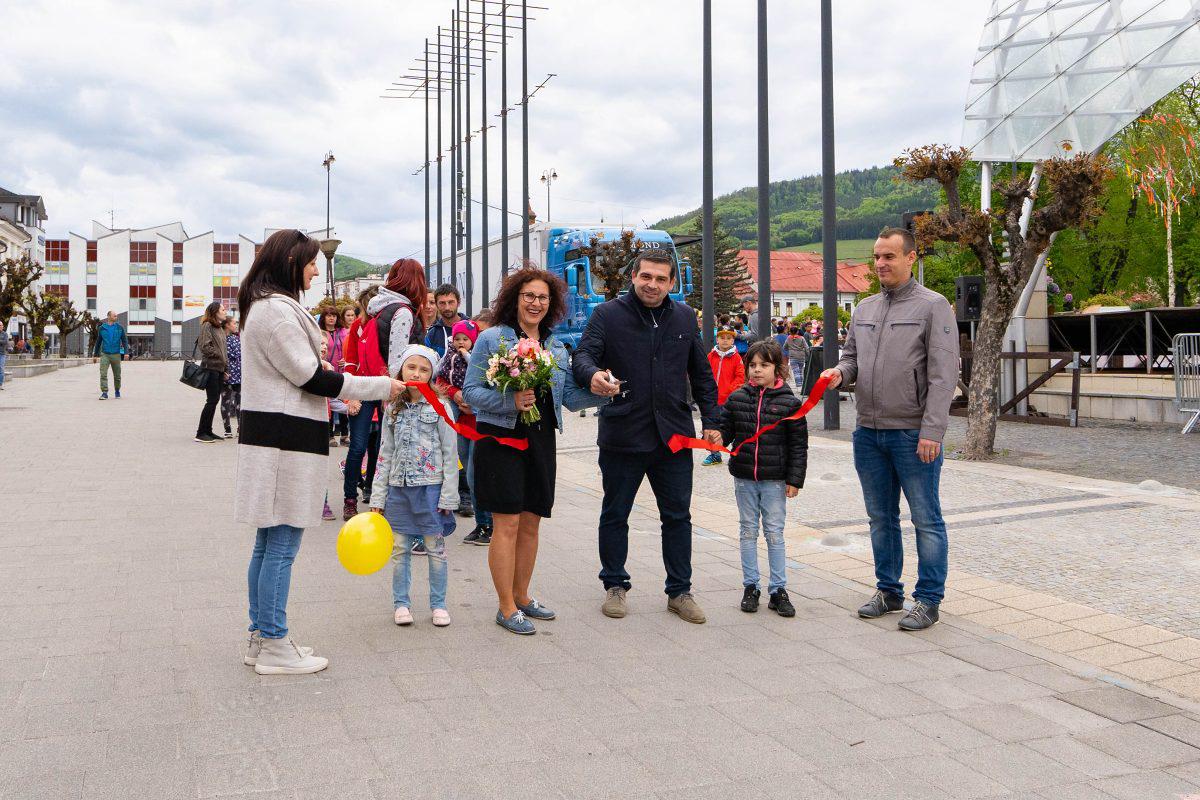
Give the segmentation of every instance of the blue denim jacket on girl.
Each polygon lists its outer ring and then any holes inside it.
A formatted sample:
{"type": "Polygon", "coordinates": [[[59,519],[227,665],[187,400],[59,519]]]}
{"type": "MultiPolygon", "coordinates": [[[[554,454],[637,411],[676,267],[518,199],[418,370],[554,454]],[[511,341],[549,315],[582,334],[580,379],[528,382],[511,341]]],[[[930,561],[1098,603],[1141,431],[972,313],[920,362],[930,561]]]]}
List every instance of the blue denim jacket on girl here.
{"type": "Polygon", "coordinates": [[[457,510],[459,503],[457,434],[422,397],[410,405],[399,398],[395,404],[382,409],[382,436],[371,497],[386,499],[388,486],[423,486],[442,484],[438,509],[457,510]]]}
{"type": "MultiPolygon", "coordinates": [[[[477,421],[512,429],[516,426],[517,415],[513,393],[500,391],[487,383],[485,375],[490,357],[496,353],[502,339],[511,351],[520,339],[511,326],[497,325],[480,333],[472,351],[463,391],[464,397],[476,415],[477,421]]],[[[565,347],[551,335],[544,346],[554,356],[557,366],[552,381],[552,395],[559,432],[563,430],[562,409],[564,405],[572,412],[604,404],[608,401],[577,385],[571,372],[570,359],[565,347]]]]}

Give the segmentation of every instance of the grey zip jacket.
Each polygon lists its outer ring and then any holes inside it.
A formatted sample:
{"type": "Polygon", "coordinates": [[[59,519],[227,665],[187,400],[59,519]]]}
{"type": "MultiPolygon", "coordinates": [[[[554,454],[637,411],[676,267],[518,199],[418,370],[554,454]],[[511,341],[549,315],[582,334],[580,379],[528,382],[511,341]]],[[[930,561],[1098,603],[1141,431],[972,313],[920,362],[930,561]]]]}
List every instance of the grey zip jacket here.
{"type": "Polygon", "coordinates": [[[949,411],[959,375],[958,327],[953,311],[945,297],[911,280],[894,290],[885,290],[862,301],[854,311],[842,357],[837,366],[846,384],[854,383],[858,425],[865,428],[919,430],[919,438],[942,442],[948,422],[949,411]]]}

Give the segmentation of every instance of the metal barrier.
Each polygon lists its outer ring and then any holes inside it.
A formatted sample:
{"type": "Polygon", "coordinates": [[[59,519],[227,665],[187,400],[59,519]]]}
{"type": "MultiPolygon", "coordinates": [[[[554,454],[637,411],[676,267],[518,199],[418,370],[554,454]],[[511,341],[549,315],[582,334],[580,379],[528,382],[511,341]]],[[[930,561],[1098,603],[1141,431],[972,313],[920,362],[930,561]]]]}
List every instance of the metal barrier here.
{"type": "Polygon", "coordinates": [[[1189,413],[1193,416],[1184,425],[1182,433],[1186,434],[1195,428],[1200,418],[1200,333],[1187,333],[1174,335],[1172,343],[1177,407],[1183,413],[1189,413]]]}

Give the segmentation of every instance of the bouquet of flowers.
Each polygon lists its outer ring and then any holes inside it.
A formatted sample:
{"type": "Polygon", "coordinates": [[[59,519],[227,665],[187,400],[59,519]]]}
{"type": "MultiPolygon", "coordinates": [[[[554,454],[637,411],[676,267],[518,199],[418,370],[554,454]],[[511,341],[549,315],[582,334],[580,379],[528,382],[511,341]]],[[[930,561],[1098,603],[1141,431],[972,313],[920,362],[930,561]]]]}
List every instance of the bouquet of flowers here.
{"type": "MultiPolygon", "coordinates": [[[[488,384],[504,392],[532,389],[540,395],[550,388],[554,371],[558,366],[552,354],[541,347],[537,341],[523,338],[512,349],[502,337],[496,352],[489,359],[485,375],[488,384]]],[[[520,412],[520,419],[527,424],[540,421],[541,415],[536,405],[529,410],[520,412]]]]}

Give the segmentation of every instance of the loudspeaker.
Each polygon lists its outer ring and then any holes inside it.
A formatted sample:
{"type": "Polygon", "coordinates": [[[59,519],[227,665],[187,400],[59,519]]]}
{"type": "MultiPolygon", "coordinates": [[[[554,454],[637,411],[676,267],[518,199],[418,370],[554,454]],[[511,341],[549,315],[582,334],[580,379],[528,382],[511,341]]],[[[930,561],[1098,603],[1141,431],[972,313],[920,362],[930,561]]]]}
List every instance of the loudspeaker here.
{"type": "Polygon", "coordinates": [[[984,280],[982,276],[965,275],[955,278],[955,309],[957,321],[978,321],[981,317],[984,288],[984,280]]]}

